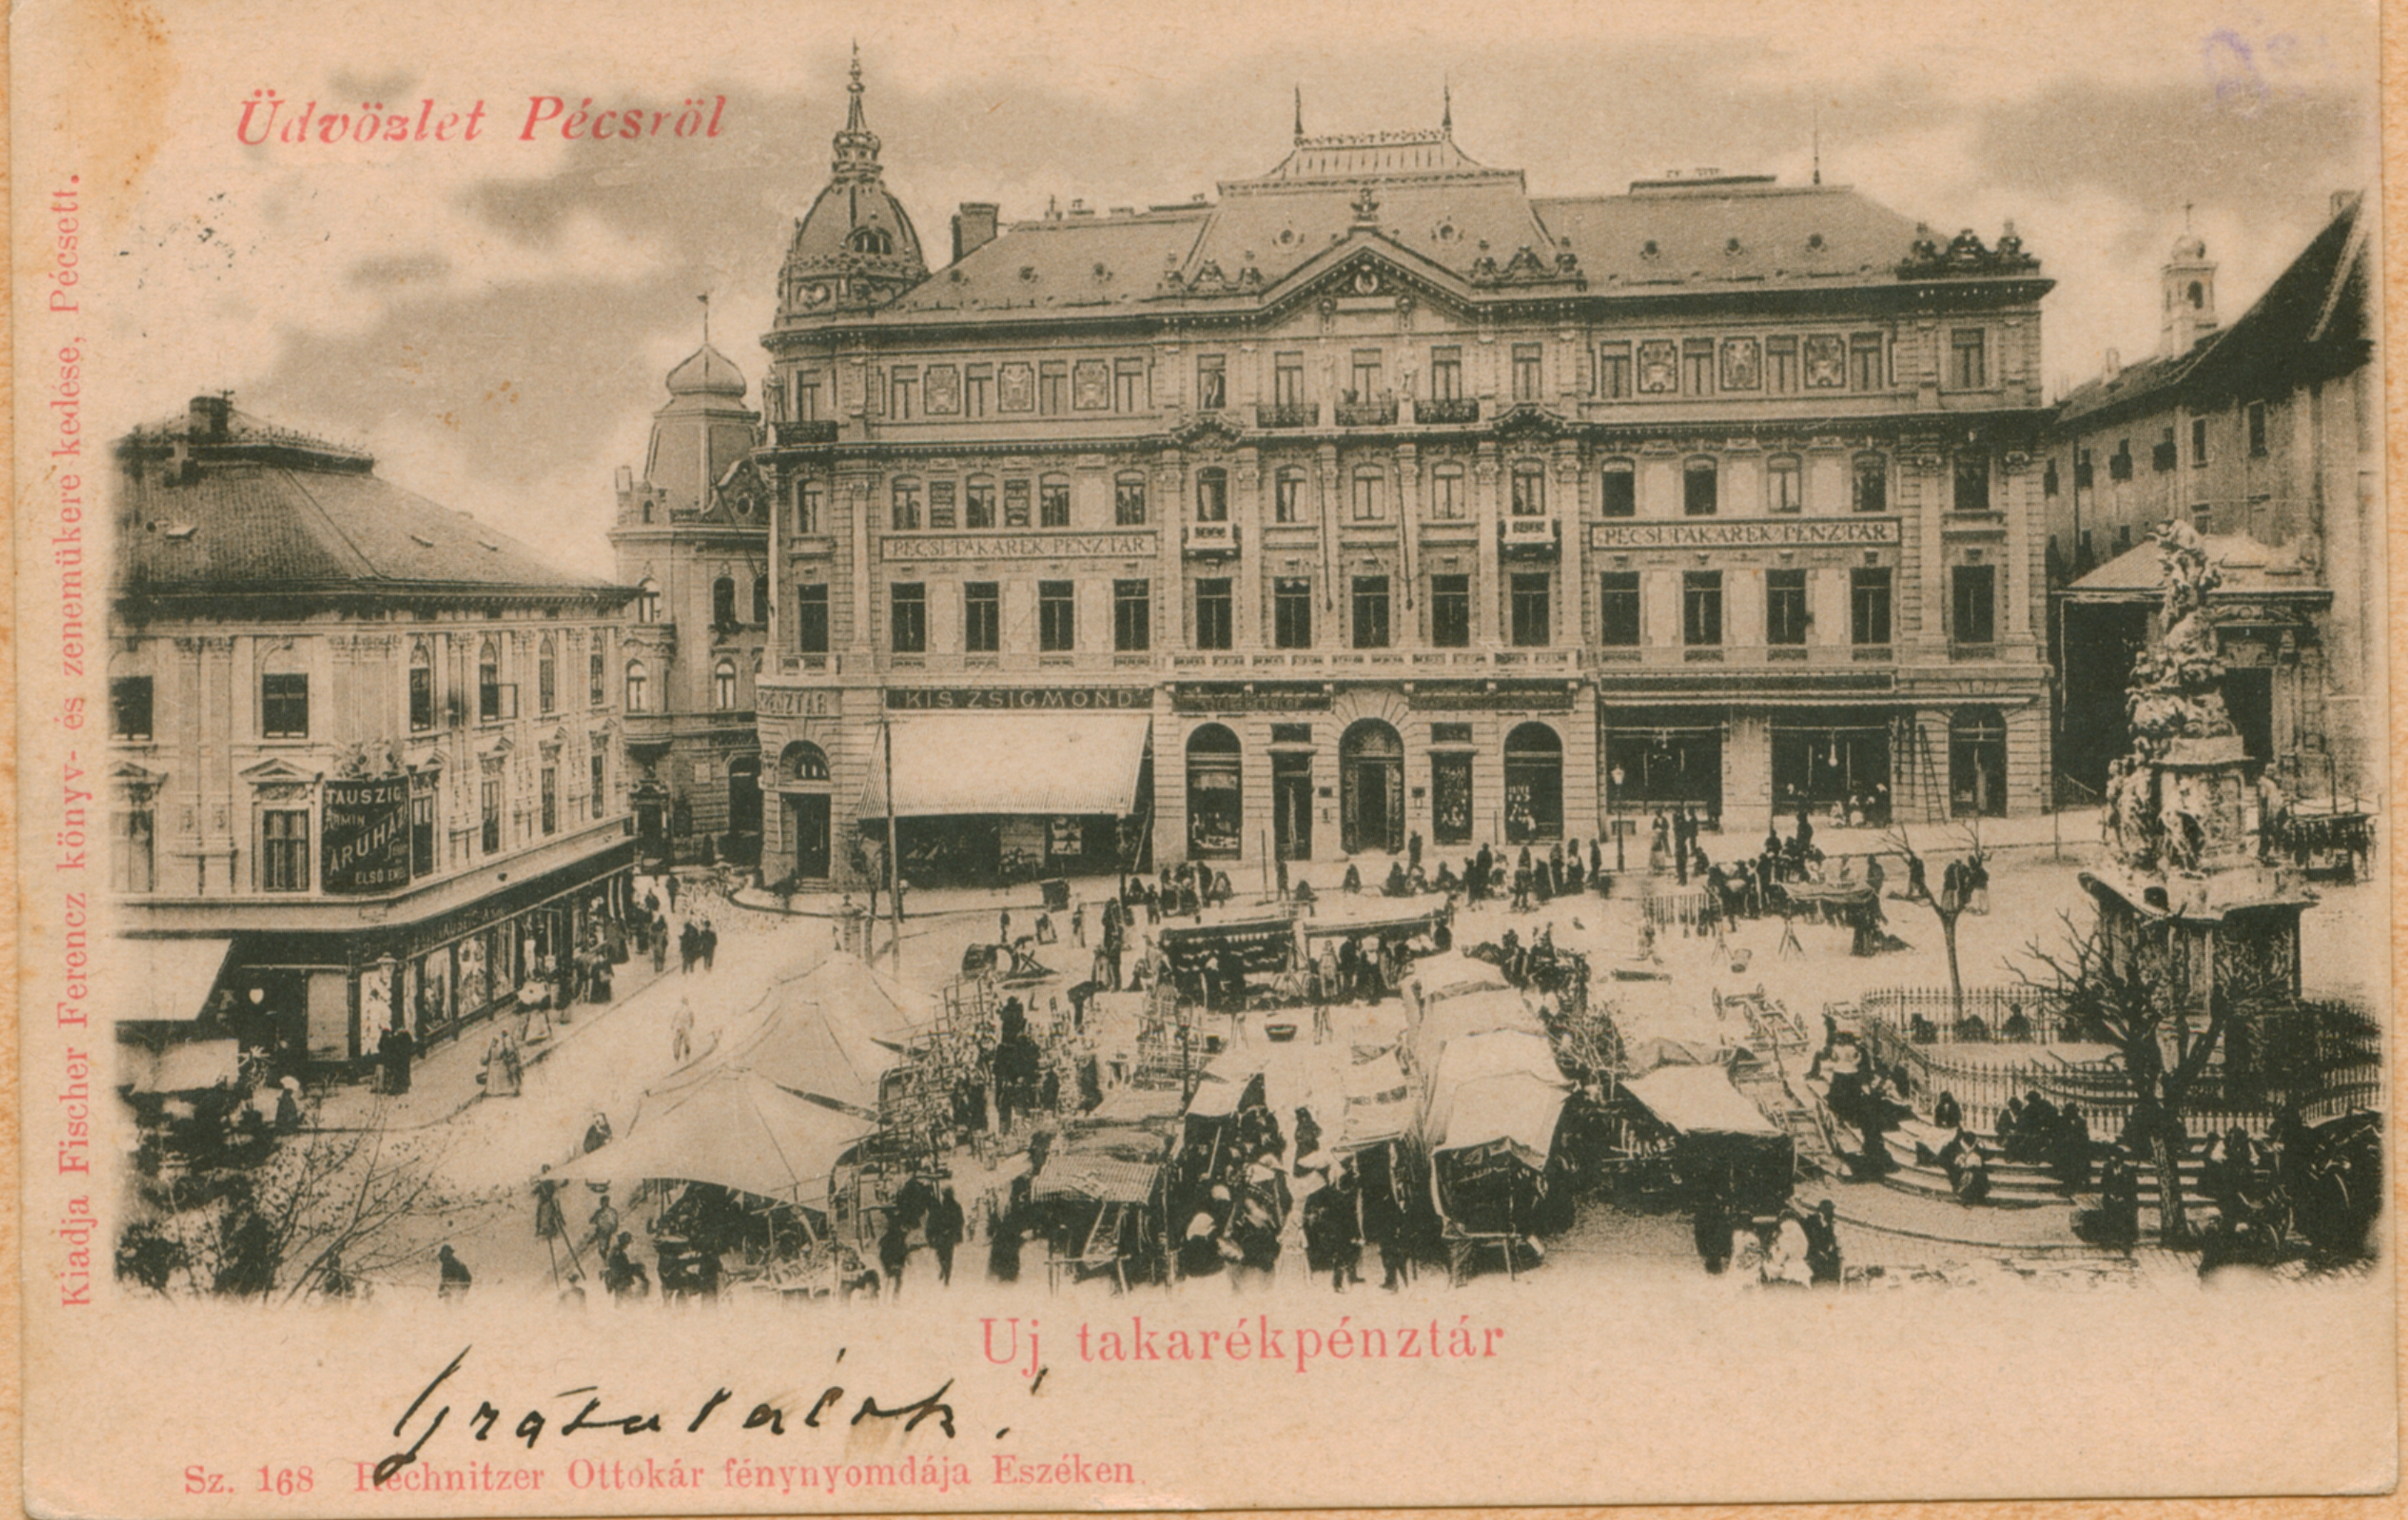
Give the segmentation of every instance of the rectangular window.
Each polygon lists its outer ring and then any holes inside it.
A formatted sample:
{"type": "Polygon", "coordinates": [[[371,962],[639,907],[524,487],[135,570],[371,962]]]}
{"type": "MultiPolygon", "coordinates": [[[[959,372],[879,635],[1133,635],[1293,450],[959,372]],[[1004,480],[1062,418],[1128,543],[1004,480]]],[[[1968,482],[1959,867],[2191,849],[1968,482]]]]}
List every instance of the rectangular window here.
{"type": "Polygon", "coordinates": [[[1627,460],[1610,460],[1602,466],[1600,510],[1605,517],[1630,517],[1636,514],[1635,466],[1627,460]]]}
{"type": "Polygon", "coordinates": [[[1952,641],[1964,645],[1985,645],[1994,641],[1996,567],[1988,565],[1962,565],[1952,568],[1952,641]]]}
{"type": "Polygon", "coordinates": [[[1693,338],[1683,340],[1683,394],[1695,396],[1712,395],[1714,391],[1714,345],[1711,338],[1693,338]]]}
{"type": "Polygon", "coordinates": [[[1765,377],[1767,393],[1778,394],[1794,393],[1798,388],[1798,339],[1794,337],[1774,337],[1767,339],[1765,345],[1765,377]]]}
{"type": "Polygon", "coordinates": [[[922,522],[921,491],[916,480],[896,480],[892,486],[892,526],[895,531],[913,531],[920,528],[922,522]]]}
{"type": "Polygon", "coordinates": [[[1273,402],[1281,406],[1300,405],[1304,399],[1304,366],[1301,352],[1279,353],[1275,356],[1273,402]]]}
{"type": "Polygon", "coordinates": [[[824,486],[817,480],[805,480],[797,482],[795,530],[797,535],[814,535],[820,532],[824,504],[824,486]]]}
{"type": "MultiPolygon", "coordinates": [[[[599,819],[609,810],[607,784],[607,748],[598,739],[591,752],[589,783],[589,806],[592,817],[599,819]]],[[[429,801],[430,840],[431,837],[432,800],[430,796],[429,801]]]]}
{"type": "Polygon", "coordinates": [[[603,634],[597,628],[593,635],[593,640],[588,659],[589,683],[589,707],[599,709],[607,704],[606,678],[606,660],[603,647],[603,634]]]}
{"type": "Polygon", "coordinates": [[[1723,579],[1721,571],[1686,571],[1683,577],[1683,624],[1684,644],[1693,647],[1719,646],[1722,642],[1723,579]]]}
{"type": "Polygon", "coordinates": [[[540,658],[538,665],[538,713],[548,716],[555,712],[557,698],[556,689],[557,678],[556,664],[551,657],[540,658]]]}
{"type": "Polygon", "coordinates": [[[1357,649],[1384,649],[1390,645],[1390,603],[1389,581],[1385,576],[1359,576],[1354,578],[1352,586],[1353,646],[1357,649]]]}
{"type": "Polygon", "coordinates": [[[1886,646],[1892,641],[1892,571],[1886,567],[1859,567],[1851,570],[1851,640],[1856,646],[1886,646]]]}
{"type": "Polygon", "coordinates": [[[1025,528],[1030,525],[1030,483],[1026,479],[1006,480],[1003,489],[1003,526],[1025,528]]]}
{"type": "Polygon", "coordinates": [[[1195,585],[1196,649],[1211,651],[1226,651],[1233,648],[1233,599],[1231,580],[1224,578],[1199,579],[1195,585]]]}
{"type": "Polygon", "coordinates": [[[308,810],[271,809],[261,812],[261,848],[259,883],[261,890],[274,892],[307,892],[310,885],[310,816],[308,810]]]}
{"type": "Polygon", "coordinates": [[[796,376],[795,388],[796,420],[805,422],[817,421],[821,416],[821,385],[817,375],[798,371],[796,376]]]}
{"type": "Polygon", "coordinates": [[[966,366],[964,413],[968,418],[981,418],[989,414],[994,384],[994,366],[990,364],[975,364],[966,366]]]}
{"type": "Polygon", "coordinates": [[[2251,457],[2264,457],[2268,452],[2268,435],[2266,404],[2261,401],[2248,403],[2246,410],[2247,446],[2251,457]]]}
{"type": "Polygon", "coordinates": [[[1274,647],[1284,650],[1308,649],[1312,644],[1312,592],[1310,580],[1301,578],[1280,578],[1273,582],[1274,647]]]}
{"type": "Polygon", "coordinates": [[[1197,359],[1197,408],[1200,410],[1221,409],[1227,405],[1226,365],[1226,354],[1200,354],[1197,359]]]}
{"type": "Polygon", "coordinates": [[[1950,342],[1949,386],[1957,390],[1982,389],[1988,385],[1985,330],[1979,328],[1952,329],[1950,342]]]}
{"type": "Polygon", "coordinates": [[[889,608],[890,619],[890,649],[896,653],[924,653],[926,647],[926,627],[924,584],[920,582],[896,582],[890,585],[889,608]]]}
{"type": "Polygon", "coordinates": [[[1718,467],[1713,459],[1695,459],[1688,462],[1684,470],[1684,511],[1688,516],[1713,516],[1718,509],[1718,467]]]}
{"type": "MultiPolygon", "coordinates": [[[[410,801],[411,837],[411,871],[414,878],[431,875],[436,868],[436,795],[431,788],[412,792],[410,801]]],[[[597,776],[596,794],[597,817],[599,810],[597,776]]]]}
{"type": "Polygon", "coordinates": [[[2094,487],[2095,471],[2092,452],[2086,448],[2078,448],[2074,456],[2073,481],[2076,491],[2087,491],[2094,487]]]}
{"type": "Polygon", "coordinates": [[[2193,418],[2191,424],[2191,449],[2193,468],[2203,468],[2209,464],[2209,424],[2206,417],[2193,418]]]}
{"type": "Polygon", "coordinates": [[[1376,473],[1357,473],[1352,480],[1352,520],[1358,523],[1377,522],[1383,516],[1382,491],[1383,480],[1376,473]]]}
{"type": "Polygon", "coordinates": [[[1775,646],[1802,646],[1807,640],[1808,609],[1807,572],[1803,569],[1770,569],[1766,574],[1766,643],[1775,646]]]}
{"type": "Polygon", "coordinates": [[[996,525],[996,488],[992,480],[973,480],[966,483],[964,499],[964,526],[971,530],[991,529],[996,525]]]}
{"type": "Polygon", "coordinates": [[[1355,401],[1366,403],[1377,400],[1382,391],[1382,355],[1379,350],[1354,350],[1351,354],[1350,383],[1355,401]]]}
{"type": "Polygon", "coordinates": [[[1274,723],[1271,726],[1271,743],[1278,745],[1311,745],[1313,741],[1312,725],[1309,724],[1287,724],[1274,723]]]}
{"type": "Polygon", "coordinates": [[[1275,522],[1282,524],[1294,524],[1303,522],[1301,489],[1304,480],[1300,472],[1283,471],[1275,479],[1275,522]]]}
{"type": "Polygon", "coordinates": [[[147,893],[155,889],[154,814],[148,809],[125,809],[111,812],[110,890],[127,893],[147,893]]]}
{"type": "Polygon", "coordinates": [[[1858,392],[1872,392],[1885,389],[1887,379],[1884,336],[1878,332],[1852,334],[1849,347],[1850,386],[1858,392]]]}
{"type": "Polygon", "coordinates": [[[1641,641],[1641,574],[1634,571],[1612,571],[1600,574],[1598,614],[1598,643],[1604,647],[1625,648],[1637,647],[1641,641]]]}
{"type": "Polygon", "coordinates": [[[264,738],[307,738],[309,724],[308,677],[303,673],[264,674],[261,684],[261,733],[264,738]]]}
{"type": "Polygon", "coordinates": [[[1796,514],[1802,510],[1802,466],[1797,456],[1778,456],[1769,462],[1767,467],[1768,509],[1775,514],[1796,514]]]}
{"type": "Polygon", "coordinates": [[[1151,649],[1151,582],[1144,580],[1115,580],[1113,593],[1114,624],[1114,649],[1122,652],[1142,652],[1151,649]]]}
{"type": "Polygon", "coordinates": [[[2134,462],[2128,438],[2119,439],[2115,452],[2109,457],[2111,481],[2128,481],[2133,478],[2134,462]]]}
{"type": "Polygon", "coordinates": [[[1512,347],[1512,383],[1513,399],[1517,402],[1534,402],[1542,398],[1542,345],[1532,343],[1517,343],[1512,347]]]}
{"type": "Polygon", "coordinates": [[[1040,363],[1039,377],[1039,402],[1040,413],[1048,415],[1060,414],[1068,409],[1068,376],[1067,363],[1059,361],[1040,363]]]}
{"type": "Polygon", "coordinates": [[[498,853],[502,846],[502,800],[503,782],[497,778],[482,781],[480,806],[480,842],[482,853],[489,855],[498,853]]]}
{"type": "Polygon", "coordinates": [[[1598,366],[1597,380],[1597,394],[1600,399],[1614,400],[1627,399],[1631,394],[1631,345],[1627,340],[1601,343],[1598,351],[1598,366]]]}
{"type": "Polygon", "coordinates": [[[1075,601],[1073,582],[1066,581],[1040,581],[1039,584],[1039,629],[1040,652],[1068,652],[1075,650],[1075,601]]]}
{"type": "Polygon", "coordinates": [[[890,381],[889,419],[897,422],[907,422],[912,420],[914,413],[914,398],[917,382],[917,369],[899,368],[892,372],[890,381]]]}
{"type": "Polygon", "coordinates": [[[2153,469],[2159,474],[2173,471],[2177,465],[2174,429],[2170,425],[2161,430],[2161,437],[2152,452],[2153,469]]]}
{"type": "Polygon", "coordinates": [[[1147,523],[1146,484],[1141,476],[1121,477],[1115,483],[1115,524],[1122,527],[1141,526],[1147,523]]]}
{"type": "Polygon", "coordinates": [[[540,770],[539,786],[539,815],[540,832],[547,837],[557,832],[559,820],[559,801],[558,767],[547,766],[540,770]]]}
{"type": "Polygon", "coordinates": [[[1953,509],[1958,512],[1987,512],[1990,509],[1990,462],[1986,455],[1957,455],[1954,465],[1953,509]]]}
{"type": "Polygon", "coordinates": [[[826,583],[803,583],[796,587],[796,648],[798,652],[808,654],[824,654],[828,652],[830,641],[829,589],[826,583]]]}
{"type": "Polygon", "coordinates": [[[1524,648],[1544,647],[1551,641],[1551,575],[1546,572],[1522,572],[1512,576],[1510,590],[1511,636],[1513,646],[1524,648]]]}
{"type": "Polygon", "coordinates": [[[999,652],[1000,607],[999,583],[993,581],[964,582],[964,648],[967,653],[991,653],[999,652]]]}
{"type": "Polygon", "coordinates": [[[952,529],[957,526],[957,483],[950,480],[928,482],[927,523],[931,529],[952,529]]]}
{"type": "Polygon", "coordinates": [[[1457,468],[1442,468],[1432,474],[1429,490],[1429,517],[1435,521],[1457,521],[1464,516],[1463,474],[1457,468]]]}
{"type": "Polygon", "coordinates": [[[1511,477],[1509,509],[1513,517],[1536,517],[1545,515],[1546,506],[1544,466],[1534,464],[1514,466],[1511,477]]]}
{"type": "MultiPolygon", "coordinates": [[[[110,681],[112,733],[118,738],[147,739],[152,736],[153,679],[148,676],[120,677],[110,681]]],[[[427,718],[420,720],[415,679],[422,674],[432,675],[423,667],[412,669],[412,728],[431,726],[431,691],[426,705],[427,718]]]]}
{"type": "Polygon", "coordinates": [[[1125,413],[1139,411],[1145,405],[1144,363],[1143,359],[1124,358],[1114,361],[1114,409],[1125,413]]]}
{"type": "Polygon", "coordinates": [[[1463,574],[1439,574],[1431,576],[1431,642],[1439,648],[1467,648],[1470,642],[1471,603],[1470,578],[1463,574]]]}
{"type": "Polygon", "coordinates": [[[1070,485],[1067,480],[1049,479],[1039,482],[1039,526],[1047,528],[1068,528],[1070,524],[1070,485]]]}
{"type": "Polygon", "coordinates": [[[1462,351],[1459,346],[1436,346],[1432,349],[1429,379],[1431,398],[1440,401],[1455,401],[1462,398],[1462,351]]]}

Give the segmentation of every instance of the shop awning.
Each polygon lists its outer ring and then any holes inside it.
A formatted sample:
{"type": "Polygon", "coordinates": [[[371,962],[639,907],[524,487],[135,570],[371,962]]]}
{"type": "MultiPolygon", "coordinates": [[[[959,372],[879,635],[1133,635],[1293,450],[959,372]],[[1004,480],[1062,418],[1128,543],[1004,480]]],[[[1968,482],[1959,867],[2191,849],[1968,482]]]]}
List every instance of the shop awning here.
{"type": "MultiPolygon", "coordinates": [[[[1044,714],[914,714],[892,719],[894,812],[899,817],[984,815],[1125,815],[1136,811],[1140,775],[1150,734],[1151,717],[1145,713],[1051,712],[1044,714]]],[[[863,809],[865,818],[886,812],[885,753],[873,747],[863,809]]]]}
{"type": "Polygon", "coordinates": [[[199,1016],[222,971],[232,943],[228,939],[131,939],[120,942],[124,961],[122,974],[110,977],[122,1000],[116,1017],[121,1020],[193,1021],[199,1016]]]}
{"type": "Polygon", "coordinates": [[[1623,1083],[1624,1089],[1670,1129],[1690,1134],[1714,1133],[1777,1138],[1784,1132],[1733,1085],[1727,1068],[1716,1066],[1666,1066],[1623,1083]]]}

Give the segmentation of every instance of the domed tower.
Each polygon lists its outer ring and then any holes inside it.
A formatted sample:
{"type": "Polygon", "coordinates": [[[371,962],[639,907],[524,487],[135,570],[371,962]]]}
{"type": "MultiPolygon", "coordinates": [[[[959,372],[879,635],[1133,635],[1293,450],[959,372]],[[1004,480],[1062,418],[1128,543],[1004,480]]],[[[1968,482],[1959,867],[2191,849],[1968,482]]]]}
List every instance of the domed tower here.
{"type": "Polygon", "coordinates": [[[2204,242],[2187,230],[2175,242],[2161,271],[2161,354],[2170,357],[2185,353],[2219,326],[2214,305],[2215,264],[2208,259],[2204,242]]]}
{"type": "Polygon", "coordinates": [[[670,371],[666,382],[671,398],[654,415],[643,480],[670,510],[686,511],[709,506],[714,485],[759,443],[758,414],[742,405],[748,383],[732,361],[712,347],[706,337],[703,346],[670,371]]]}
{"type": "Polygon", "coordinates": [[[865,309],[879,307],[926,278],[927,271],[919,239],[908,213],[882,181],[879,137],[866,126],[860,62],[856,44],[851,67],[849,115],[844,128],[835,135],[831,179],[796,226],[781,275],[781,316],[810,315],[837,309],[865,309]]]}

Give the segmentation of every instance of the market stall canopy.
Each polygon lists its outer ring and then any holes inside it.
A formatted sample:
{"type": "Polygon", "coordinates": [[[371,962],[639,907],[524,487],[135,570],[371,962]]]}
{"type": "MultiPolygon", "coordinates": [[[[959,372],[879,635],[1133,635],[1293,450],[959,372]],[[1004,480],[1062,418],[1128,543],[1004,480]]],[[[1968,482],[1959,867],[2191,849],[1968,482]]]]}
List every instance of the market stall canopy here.
{"type": "Polygon", "coordinates": [[[1464,992],[1511,986],[1501,968],[1492,962],[1482,960],[1457,951],[1450,951],[1418,959],[1407,969],[1406,983],[1418,998],[1426,1001],[1464,992]]]}
{"type": "Polygon", "coordinates": [[[1629,1073],[1638,1074],[1652,1072],[1660,1068],[1717,1066],[1727,1053],[1714,1042],[1687,1041],[1661,1035],[1626,1041],[1625,1067],[1629,1073]]]}
{"type": "Polygon", "coordinates": [[[568,1166],[564,1176],[632,1184],[651,1178],[710,1183],[766,1197],[810,1203],[824,1199],[830,1173],[845,1152],[874,1131],[875,1124],[794,1095],[756,1073],[722,1067],[669,1095],[650,1095],[627,1134],[568,1166]]]}
{"type": "Polygon", "coordinates": [[[1287,966],[1294,956],[1295,921],[1286,911],[1250,907],[1208,910],[1197,919],[1164,924],[1157,932],[1157,944],[1175,969],[1184,972],[1197,968],[1206,959],[1226,950],[1237,955],[1247,970],[1264,970],[1287,966]]]}
{"type": "Polygon", "coordinates": [[[1686,1134],[1723,1134],[1779,1139],[1785,1133],[1733,1085],[1727,1068],[1717,1065],[1668,1065],[1623,1083],[1624,1089],[1669,1128],[1686,1134]]]}
{"type": "Polygon", "coordinates": [[[778,973],[772,982],[780,990],[805,1000],[814,1000],[850,1012],[877,1038],[900,1049],[937,1022],[940,1006],[936,996],[911,988],[850,952],[836,951],[809,963],[800,963],[778,973]]]}
{"type": "Polygon", "coordinates": [[[1044,1165],[1032,1181],[1031,1197],[1037,1200],[1071,1199],[1106,1203],[1146,1203],[1151,1197],[1168,1145],[1165,1137],[1144,1126],[1127,1124],[1082,1125],[1063,1131],[1048,1150],[1044,1165]]]}
{"type": "Polygon", "coordinates": [[[1545,1036],[1501,1030],[1451,1040],[1432,1077],[1420,1130],[1429,1153],[1469,1149],[1503,1141],[1528,1166],[1544,1165],[1570,1083],[1560,1073],[1545,1036]]]}
{"type": "Polygon", "coordinates": [[[119,941],[123,975],[111,977],[119,1005],[114,1017],[121,1021],[193,1021],[202,1013],[219,978],[232,943],[228,939],[129,939],[119,941]]]}
{"type": "Polygon", "coordinates": [[[121,1045],[121,1085],[137,1093],[166,1094],[204,1092],[222,1085],[232,1087],[238,1081],[239,1042],[231,1039],[178,1041],[154,1052],[138,1045],[121,1045]]]}
{"type": "Polygon", "coordinates": [[[1263,1057],[1244,1048],[1233,1048],[1215,1057],[1204,1070],[1187,1108],[1188,1114],[1210,1118],[1222,1117],[1236,1112],[1250,1083],[1263,1074],[1263,1057]]]}
{"type": "Polygon", "coordinates": [[[1544,1025],[1519,993],[1508,988],[1486,990],[1447,997],[1428,1009],[1413,1035],[1414,1045],[1426,1062],[1455,1040],[1493,1031],[1512,1031],[1539,1037],[1543,1042],[1544,1025]]]}
{"type": "Polygon", "coordinates": [[[1333,894],[1317,899],[1312,913],[1299,920],[1299,926],[1308,938],[1413,931],[1444,915],[1451,900],[1445,894],[1429,894],[1402,897],[1363,895],[1333,894]]]}
{"type": "Polygon", "coordinates": [[[1351,1152],[1401,1138],[1410,1132],[1413,1110],[1411,1080],[1393,1049],[1348,1066],[1342,1081],[1344,1113],[1334,1145],[1339,1151],[1351,1152]]]}
{"type": "Polygon", "coordinates": [[[752,1014],[748,1029],[668,1077],[647,1097],[646,1106],[730,1070],[760,1075],[784,1090],[875,1119],[884,1076],[904,1061],[905,1042],[879,1033],[877,1006],[838,1001],[799,979],[773,985],[752,1014]]]}
{"type": "MultiPolygon", "coordinates": [[[[1125,815],[1136,810],[1140,778],[1149,742],[1151,716],[1141,712],[1051,711],[1044,713],[916,713],[892,718],[894,813],[902,817],[984,815],[1125,815]]],[[[884,753],[873,752],[862,816],[882,816],[887,810],[884,753]]]]}

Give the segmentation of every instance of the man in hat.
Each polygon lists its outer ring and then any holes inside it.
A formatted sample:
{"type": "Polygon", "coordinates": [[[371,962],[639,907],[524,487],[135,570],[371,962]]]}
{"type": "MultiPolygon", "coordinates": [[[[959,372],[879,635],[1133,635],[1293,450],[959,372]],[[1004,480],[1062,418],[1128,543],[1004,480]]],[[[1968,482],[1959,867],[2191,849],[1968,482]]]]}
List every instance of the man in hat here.
{"type": "Polygon", "coordinates": [[[438,1249],[439,1280],[438,1298],[449,1299],[465,1296],[471,1284],[471,1275],[468,1269],[456,1256],[452,1246],[447,1243],[438,1249]]]}
{"type": "Polygon", "coordinates": [[[941,1196],[929,1210],[924,1228],[928,1242],[937,1256],[940,1284],[949,1285],[955,1249],[967,1232],[964,1212],[953,1186],[949,1183],[943,1187],[941,1196]]]}
{"type": "Polygon", "coordinates": [[[1806,1238],[1806,1259],[1813,1285],[1836,1284],[1843,1281],[1842,1254],[1836,1234],[1835,1206],[1827,1197],[1801,1221],[1806,1238]]]}

